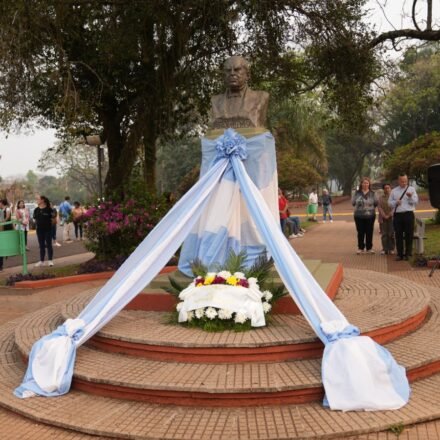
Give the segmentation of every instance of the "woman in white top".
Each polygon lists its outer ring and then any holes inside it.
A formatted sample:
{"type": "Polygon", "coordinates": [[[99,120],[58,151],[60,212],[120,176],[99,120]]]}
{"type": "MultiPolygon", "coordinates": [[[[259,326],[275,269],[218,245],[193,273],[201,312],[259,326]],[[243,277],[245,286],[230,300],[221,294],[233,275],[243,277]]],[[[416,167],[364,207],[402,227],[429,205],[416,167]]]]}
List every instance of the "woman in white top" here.
{"type": "Polygon", "coordinates": [[[20,200],[17,202],[15,216],[16,214],[16,220],[20,222],[20,223],[16,225],[16,229],[18,230],[22,230],[24,231],[26,250],[30,250],[29,249],[27,245],[27,237],[29,229],[30,214],[28,209],[25,206],[24,200],[20,200]]]}

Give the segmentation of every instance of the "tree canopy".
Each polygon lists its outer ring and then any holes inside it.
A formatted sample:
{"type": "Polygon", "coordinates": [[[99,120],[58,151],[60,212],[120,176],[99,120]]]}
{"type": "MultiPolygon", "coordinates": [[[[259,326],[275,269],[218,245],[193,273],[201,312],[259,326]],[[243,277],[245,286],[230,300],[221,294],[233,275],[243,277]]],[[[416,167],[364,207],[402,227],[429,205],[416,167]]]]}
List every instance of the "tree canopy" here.
{"type": "Polygon", "coordinates": [[[432,21],[428,17],[426,29],[405,30],[377,35],[364,22],[366,0],[309,1],[305,0],[190,0],[183,2],[171,0],[17,0],[13,2],[0,2],[0,126],[5,129],[34,120],[54,127],[68,135],[99,133],[108,146],[109,169],[106,179],[106,191],[123,198],[134,165],[142,157],[146,189],[154,190],[156,147],[164,138],[180,136],[203,126],[210,96],[220,88],[218,66],[226,56],[235,53],[247,54],[253,64],[252,82],[262,88],[270,89],[275,99],[306,92],[319,86],[333,110],[362,130],[363,117],[371,101],[369,86],[381,71],[376,47],[387,41],[395,42],[404,37],[440,40],[440,32],[432,29],[432,21]]]}

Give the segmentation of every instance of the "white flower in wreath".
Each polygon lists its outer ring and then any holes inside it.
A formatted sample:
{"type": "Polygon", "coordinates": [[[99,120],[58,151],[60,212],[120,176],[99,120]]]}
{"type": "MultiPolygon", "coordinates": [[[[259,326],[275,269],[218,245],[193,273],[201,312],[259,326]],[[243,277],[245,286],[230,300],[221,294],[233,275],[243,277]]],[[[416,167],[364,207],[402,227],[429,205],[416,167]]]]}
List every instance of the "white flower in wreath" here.
{"type": "Polygon", "coordinates": [[[220,309],[218,312],[218,317],[223,320],[228,320],[232,318],[232,316],[233,312],[227,309],[220,309]]]}
{"type": "Polygon", "coordinates": [[[231,278],[231,273],[228,271],[222,271],[217,274],[217,276],[218,276],[225,279],[225,280],[229,278],[230,276],[231,278]]]}
{"type": "Polygon", "coordinates": [[[194,317],[194,311],[189,311],[191,312],[187,312],[187,320],[188,322],[192,321],[192,320],[194,317]]]}
{"type": "Polygon", "coordinates": [[[179,313],[182,308],[184,304],[184,302],[181,302],[176,305],[176,309],[179,313]]]}
{"type": "Polygon", "coordinates": [[[215,277],[217,274],[214,272],[208,272],[205,277],[205,279],[211,277],[215,277]]]}
{"type": "Polygon", "coordinates": [[[265,292],[264,290],[262,297],[263,295],[263,297],[266,301],[270,301],[273,297],[273,295],[270,291],[266,290],[265,292]]]}
{"type": "Polygon", "coordinates": [[[211,307],[208,307],[205,312],[206,317],[212,320],[217,316],[217,312],[215,308],[211,307]]]}
{"type": "Polygon", "coordinates": [[[267,302],[263,302],[262,306],[263,308],[264,313],[268,313],[271,309],[272,308],[271,304],[267,302]]]}
{"type": "Polygon", "coordinates": [[[199,308],[195,310],[195,316],[197,319],[201,319],[204,315],[205,311],[204,312],[204,308],[199,308]]]}
{"type": "Polygon", "coordinates": [[[247,281],[248,281],[250,287],[258,287],[258,282],[257,278],[253,277],[249,277],[247,281]]]}
{"type": "Polygon", "coordinates": [[[232,275],[235,277],[239,279],[246,279],[246,277],[244,273],[240,272],[236,272],[232,275]]]}
{"type": "Polygon", "coordinates": [[[238,312],[235,317],[234,322],[238,324],[242,324],[246,322],[248,318],[246,314],[244,313],[238,312]]]}

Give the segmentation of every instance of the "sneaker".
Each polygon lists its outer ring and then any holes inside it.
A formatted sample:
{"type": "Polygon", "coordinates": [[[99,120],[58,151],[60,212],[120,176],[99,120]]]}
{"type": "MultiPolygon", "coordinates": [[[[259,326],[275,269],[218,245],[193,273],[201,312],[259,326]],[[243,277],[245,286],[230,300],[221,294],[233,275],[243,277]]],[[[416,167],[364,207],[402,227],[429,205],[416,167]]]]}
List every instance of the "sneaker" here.
{"type": "Polygon", "coordinates": [[[34,267],[40,267],[44,265],[44,262],[42,261],[38,261],[40,262],[35,263],[34,267]]]}
{"type": "Polygon", "coordinates": [[[296,233],[297,237],[303,237],[304,235],[304,234],[300,232],[299,231],[297,235],[296,233]]]}
{"type": "Polygon", "coordinates": [[[323,220],[323,223],[326,223],[326,220],[323,220]]]}
{"type": "Polygon", "coordinates": [[[330,220],[330,223],[333,223],[333,220],[330,220]]]}
{"type": "Polygon", "coordinates": [[[52,244],[56,247],[61,247],[61,244],[56,241],[52,244]]]}
{"type": "Polygon", "coordinates": [[[54,262],[51,260],[48,261],[48,266],[54,266],[54,262]]]}
{"type": "Polygon", "coordinates": [[[365,251],[370,254],[375,254],[375,251],[372,249],[365,251]]]}
{"type": "Polygon", "coordinates": [[[388,253],[386,251],[382,250],[380,253],[380,255],[385,255],[388,253]]]}
{"type": "Polygon", "coordinates": [[[390,256],[391,255],[394,255],[395,254],[394,250],[393,250],[389,251],[390,256]]]}
{"type": "Polygon", "coordinates": [[[357,255],[358,253],[358,255],[362,253],[364,251],[360,249],[359,248],[356,252],[357,255]]]}
{"type": "Polygon", "coordinates": [[[30,251],[30,248],[26,246],[25,250],[28,251],[30,251]]]}
{"type": "Polygon", "coordinates": [[[298,235],[294,234],[292,234],[287,238],[292,239],[298,238],[298,235]]]}

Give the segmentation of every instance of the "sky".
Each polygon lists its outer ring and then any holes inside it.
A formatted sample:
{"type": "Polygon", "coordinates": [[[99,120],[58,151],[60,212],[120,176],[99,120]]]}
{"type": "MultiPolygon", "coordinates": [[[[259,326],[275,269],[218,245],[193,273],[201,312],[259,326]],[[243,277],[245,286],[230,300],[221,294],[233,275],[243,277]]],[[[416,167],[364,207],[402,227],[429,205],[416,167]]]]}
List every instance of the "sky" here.
{"type": "MultiPolygon", "coordinates": [[[[48,130],[36,129],[31,133],[11,134],[6,138],[5,134],[0,133],[0,176],[4,178],[15,176],[25,175],[30,169],[37,172],[38,161],[44,150],[53,146],[55,139],[55,134],[54,130],[48,130]]],[[[377,32],[383,32],[396,28],[407,27],[411,26],[411,21],[408,16],[411,7],[412,1],[408,0],[369,0],[367,8],[371,10],[370,15],[370,21],[375,25],[377,32]],[[402,17],[402,10],[406,13],[407,17],[402,17]],[[383,16],[385,11],[387,19],[383,16]]],[[[440,24],[440,2],[434,2],[433,18],[435,23],[440,24]]],[[[421,1],[418,9],[422,10],[426,2],[421,1]]],[[[55,174],[55,171],[49,171],[45,174],[55,174]]]]}

